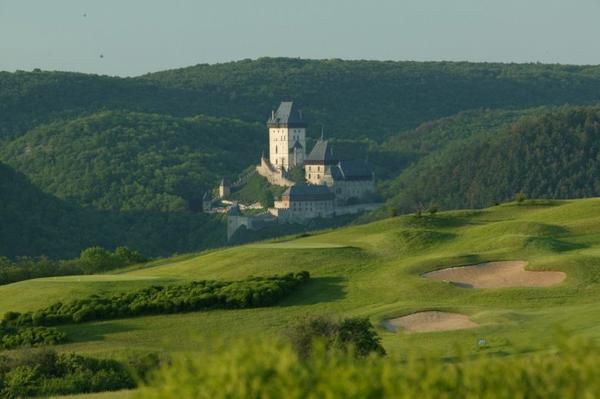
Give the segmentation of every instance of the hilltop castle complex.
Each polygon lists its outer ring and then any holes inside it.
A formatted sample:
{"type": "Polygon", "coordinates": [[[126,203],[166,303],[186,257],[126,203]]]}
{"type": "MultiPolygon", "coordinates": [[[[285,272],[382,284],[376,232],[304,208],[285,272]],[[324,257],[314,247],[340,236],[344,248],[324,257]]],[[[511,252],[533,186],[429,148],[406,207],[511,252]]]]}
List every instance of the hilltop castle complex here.
{"type": "Polygon", "coordinates": [[[267,214],[255,216],[243,216],[238,205],[232,206],[228,214],[228,236],[230,236],[242,225],[249,229],[257,229],[272,223],[287,222],[295,222],[302,223],[313,218],[326,218],[344,214],[360,212],[373,209],[375,204],[369,203],[375,192],[374,175],[366,160],[348,160],[341,154],[335,154],[332,145],[322,137],[316,141],[310,153],[306,156],[306,133],[307,125],[300,110],[296,108],[294,102],[282,102],[277,110],[272,111],[267,123],[269,135],[269,157],[263,156],[256,171],[267,179],[271,184],[288,187],[267,214]],[[304,175],[304,183],[295,183],[290,176],[290,171],[302,167],[304,175]]]}

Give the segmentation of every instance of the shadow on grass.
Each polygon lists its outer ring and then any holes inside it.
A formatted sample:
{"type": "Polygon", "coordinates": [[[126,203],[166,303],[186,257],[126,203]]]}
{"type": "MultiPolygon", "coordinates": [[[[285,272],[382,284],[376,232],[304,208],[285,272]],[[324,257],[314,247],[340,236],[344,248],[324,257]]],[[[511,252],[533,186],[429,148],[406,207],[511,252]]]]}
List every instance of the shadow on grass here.
{"type": "Polygon", "coordinates": [[[310,281],[305,285],[298,289],[274,306],[286,306],[309,305],[340,300],[346,296],[342,283],[344,279],[340,277],[311,277],[310,281]]]}
{"type": "Polygon", "coordinates": [[[117,333],[133,331],[139,329],[135,327],[114,321],[99,321],[97,322],[93,322],[63,326],[59,327],[61,331],[66,332],[69,342],[101,341],[105,339],[105,336],[117,333]]]}

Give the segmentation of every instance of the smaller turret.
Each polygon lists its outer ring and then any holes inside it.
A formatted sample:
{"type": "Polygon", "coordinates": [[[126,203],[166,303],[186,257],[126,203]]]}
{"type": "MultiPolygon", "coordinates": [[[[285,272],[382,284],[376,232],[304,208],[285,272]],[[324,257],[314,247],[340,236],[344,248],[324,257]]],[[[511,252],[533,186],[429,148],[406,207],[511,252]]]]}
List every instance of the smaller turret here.
{"type": "Polygon", "coordinates": [[[219,186],[219,197],[221,198],[225,198],[229,196],[230,194],[230,186],[229,181],[225,178],[223,178],[219,186]]]}

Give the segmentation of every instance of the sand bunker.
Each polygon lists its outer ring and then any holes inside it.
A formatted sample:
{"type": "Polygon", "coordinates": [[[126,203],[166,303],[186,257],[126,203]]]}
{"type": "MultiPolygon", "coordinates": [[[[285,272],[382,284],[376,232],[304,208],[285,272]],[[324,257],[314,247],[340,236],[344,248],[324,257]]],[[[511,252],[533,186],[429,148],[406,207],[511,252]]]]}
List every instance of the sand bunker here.
{"type": "Polygon", "coordinates": [[[383,322],[383,326],[390,331],[395,332],[400,329],[410,332],[422,332],[445,331],[466,329],[476,327],[479,325],[471,320],[466,315],[437,311],[424,311],[397,318],[386,320],[383,322]]]}
{"type": "Polygon", "coordinates": [[[423,277],[439,280],[448,281],[462,287],[469,288],[493,288],[516,287],[532,287],[536,286],[545,287],[558,284],[566,278],[566,274],[562,272],[550,271],[529,271],[523,270],[527,263],[524,261],[502,261],[498,262],[491,262],[468,266],[448,268],[424,274],[423,277]]]}

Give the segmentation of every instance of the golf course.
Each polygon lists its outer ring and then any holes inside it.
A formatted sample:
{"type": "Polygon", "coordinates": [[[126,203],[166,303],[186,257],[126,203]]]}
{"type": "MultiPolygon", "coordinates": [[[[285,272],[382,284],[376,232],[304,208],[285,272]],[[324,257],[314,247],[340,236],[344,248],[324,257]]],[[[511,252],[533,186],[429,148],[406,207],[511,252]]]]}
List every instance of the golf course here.
{"type": "Polygon", "coordinates": [[[55,347],[58,351],[82,353],[100,357],[120,357],[130,352],[187,353],[204,350],[215,342],[237,341],[241,339],[278,337],[291,324],[304,316],[367,317],[375,327],[387,352],[392,355],[451,356],[457,352],[515,355],[546,350],[561,335],[575,336],[585,339],[597,339],[600,335],[600,198],[566,201],[528,201],[508,203],[481,210],[459,210],[432,214],[399,216],[371,223],[268,242],[232,247],[155,261],[144,265],[136,265],[112,274],[44,278],[24,281],[0,287],[0,313],[34,311],[54,303],[82,298],[95,294],[120,293],[157,285],[179,284],[199,280],[235,280],[255,276],[271,276],[306,270],[311,274],[310,281],[273,306],[247,309],[224,309],[89,322],[57,326],[68,335],[68,342],[55,347]],[[457,282],[446,276],[434,278],[429,274],[459,268],[457,282]],[[482,286],[461,282],[460,278],[486,278],[486,273],[492,274],[482,286]],[[511,267],[486,269],[489,261],[511,267]],[[474,272],[459,271],[466,267],[482,268],[474,272]],[[446,314],[455,315],[459,320],[447,319],[446,314]],[[490,281],[501,283],[497,289],[490,281]]]}

